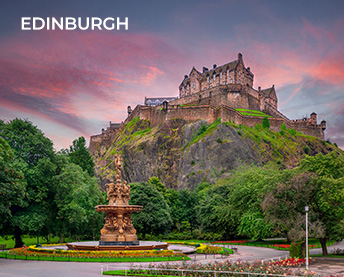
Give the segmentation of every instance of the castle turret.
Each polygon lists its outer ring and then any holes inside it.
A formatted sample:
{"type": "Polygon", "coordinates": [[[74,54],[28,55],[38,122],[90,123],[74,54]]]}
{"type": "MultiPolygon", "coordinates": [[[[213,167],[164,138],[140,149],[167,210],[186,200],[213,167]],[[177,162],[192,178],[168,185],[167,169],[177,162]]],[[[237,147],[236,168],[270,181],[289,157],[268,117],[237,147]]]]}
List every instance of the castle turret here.
{"type": "Polygon", "coordinates": [[[310,118],[311,125],[312,124],[316,125],[317,123],[317,115],[315,112],[311,113],[310,118]]]}
{"type": "Polygon", "coordinates": [[[320,125],[321,125],[322,130],[324,131],[326,128],[326,121],[324,120],[322,120],[320,125]]]}

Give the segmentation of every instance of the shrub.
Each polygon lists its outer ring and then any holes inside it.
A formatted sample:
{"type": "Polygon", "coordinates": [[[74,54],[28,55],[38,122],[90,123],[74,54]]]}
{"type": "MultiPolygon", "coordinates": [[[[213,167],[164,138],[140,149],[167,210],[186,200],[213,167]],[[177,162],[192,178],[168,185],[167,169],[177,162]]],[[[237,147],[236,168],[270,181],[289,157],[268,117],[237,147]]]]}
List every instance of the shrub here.
{"type": "Polygon", "coordinates": [[[302,249],[302,243],[304,242],[300,241],[295,241],[297,242],[292,242],[289,249],[291,259],[292,258],[302,258],[304,257],[302,249]]]}
{"type": "Polygon", "coordinates": [[[296,130],[292,129],[288,129],[288,133],[295,136],[297,134],[296,130]]]}
{"type": "Polygon", "coordinates": [[[262,121],[262,125],[264,129],[265,128],[269,129],[270,127],[270,123],[268,117],[264,117],[262,121]]]}
{"type": "Polygon", "coordinates": [[[286,131],[287,129],[284,123],[282,123],[280,128],[282,132],[283,131],[286,131]]]}
{"type": "Polygon", "coordinates": [[[241,131],[238,130],[238,135],[241,136],[242,135],[241,131]]]}
{"type": "Polygon", "coordinates": [[[217,141],[217,143],[223,143],[223,142],[221,138],[218,138],[217,141]]]}
{"type": "Polygon", "coordinates": [[[310,149],[308,148],[310,147],[306,146],[304,147],[304,151],[307,155],[308,154],[310,149]]]}

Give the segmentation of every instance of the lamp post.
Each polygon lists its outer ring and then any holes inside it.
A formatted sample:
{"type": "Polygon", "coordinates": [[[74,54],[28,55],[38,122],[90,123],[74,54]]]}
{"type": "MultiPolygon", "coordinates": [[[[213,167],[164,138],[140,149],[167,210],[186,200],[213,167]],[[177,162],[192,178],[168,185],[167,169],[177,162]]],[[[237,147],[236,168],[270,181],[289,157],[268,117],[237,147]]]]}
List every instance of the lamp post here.
{"type": "Polygon", "coordinates": [[[308,216],[309,206],[305,206],[306,216],[306,269],[308,272],[309,264],[308,249],[308,216]]]}

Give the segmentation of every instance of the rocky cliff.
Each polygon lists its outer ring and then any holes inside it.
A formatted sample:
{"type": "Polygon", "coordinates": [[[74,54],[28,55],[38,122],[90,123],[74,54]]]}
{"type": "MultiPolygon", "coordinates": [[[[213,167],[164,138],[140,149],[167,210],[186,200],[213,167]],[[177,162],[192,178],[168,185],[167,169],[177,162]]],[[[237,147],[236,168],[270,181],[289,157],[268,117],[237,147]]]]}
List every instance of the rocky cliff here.
{"type": "Polygon", "coordinates": [[[158,176],[167,187],[176,189],[187,188],[193,189],[201,182],[215,182],[219,178],[224,178],[230,175],[229,171],[243,163],[250,164],[264,164],[270,161],[290,168],[297,166],[299,162],[306,154],[314,155],[320,152],[325,154],[331,151],[343,152],[332,144],[310,136],[303,135],[292,129],[288,130],[283,125],[280,132],[273,132],[259,124],[255,128],[239,125],[229,122],[223,122],[219,119],[210,125],[204,120],[188,123],[181,119],[169,120],[151,129],[149,120],[140,120],[137,116],[120,131],[113,136],[113,141],[111,145],[107,142],[98,144],[93,155],[96,165],[96,174],[101,180],[102,186],[114,176],[115,165],[114,156],[118,151],[122,155],[123,163],[123,177],[128,183],[133,182],[147,181],[151,176],[158,176]]]}

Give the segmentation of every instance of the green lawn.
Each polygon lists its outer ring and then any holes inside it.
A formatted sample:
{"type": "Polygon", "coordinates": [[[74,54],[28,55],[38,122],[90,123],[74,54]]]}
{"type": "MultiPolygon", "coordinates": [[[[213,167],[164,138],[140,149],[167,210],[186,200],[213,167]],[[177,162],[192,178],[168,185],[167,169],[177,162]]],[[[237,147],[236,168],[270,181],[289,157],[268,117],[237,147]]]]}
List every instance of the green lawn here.
{"type": "Polygon", "coordinates": [[[335,255],[329,254],[328,256],[324,256],[321,254],[318,254],[314,255],[310,255],[310,257],[325,257],[340,258],[344,258],[344,255],[335,255]]]}
{"type": "MultiPolygon", "coordinates": [[[[30,238],[28,235],[24,235],[22,238],[24,243],[26,246],[33,245],[37,244],[37,238],[35,237],[30,238]]],[[[15,243],[14,239],[8,238],[10,239],[6,239],[2,237],[0,237],[0,244],[6,244],[6,248],[13,248],[15,244],[15,243]]],[[[41,237],[40,236],[39,242],[42,244],[46,244],[47,242],[45,238],[41,237]]],[[[51,239],[51,243],[58,243],[59,239],[58,237],[54,237],[51,239]]]]}
{"type": "Polygon", "coordinates": [[[104,270],[103,275],[107,275],[122,276],[142,276],[153,277],[151,276],[159,277],[163,277],[163,276],[165,277],[166,275],[157,275],[141,274],[132,274],[128,273],[129,271],[129,269],[126,273],[125,270],[114,270],[110,271],[105,271],[104,270]]]}
{"type": "MultiPolygon", "coordinates": [[[[272,248],[280,250],[288,250],[288,248],[278,247],[273,245],[280,245],[289,244],[285,239],[281,239],[279,240],[273,240],[253,241],[249,241],[244,243],[232,244],[229,245],[243,245],[248,246],[265,247],[272,248]]],[[[321,248],[321,245],[318,239],[309,239],[308,245],[316,245],[316,247],[311,247],[314,248],[321,248]]],[[[328,241],[327,244],[327,246],[333,245],[335,242],[336,241],[328,241]]],[[[226,244],[227,243],[218,242],[220,243],[215,243],[221,245],[226,244]]]]}

